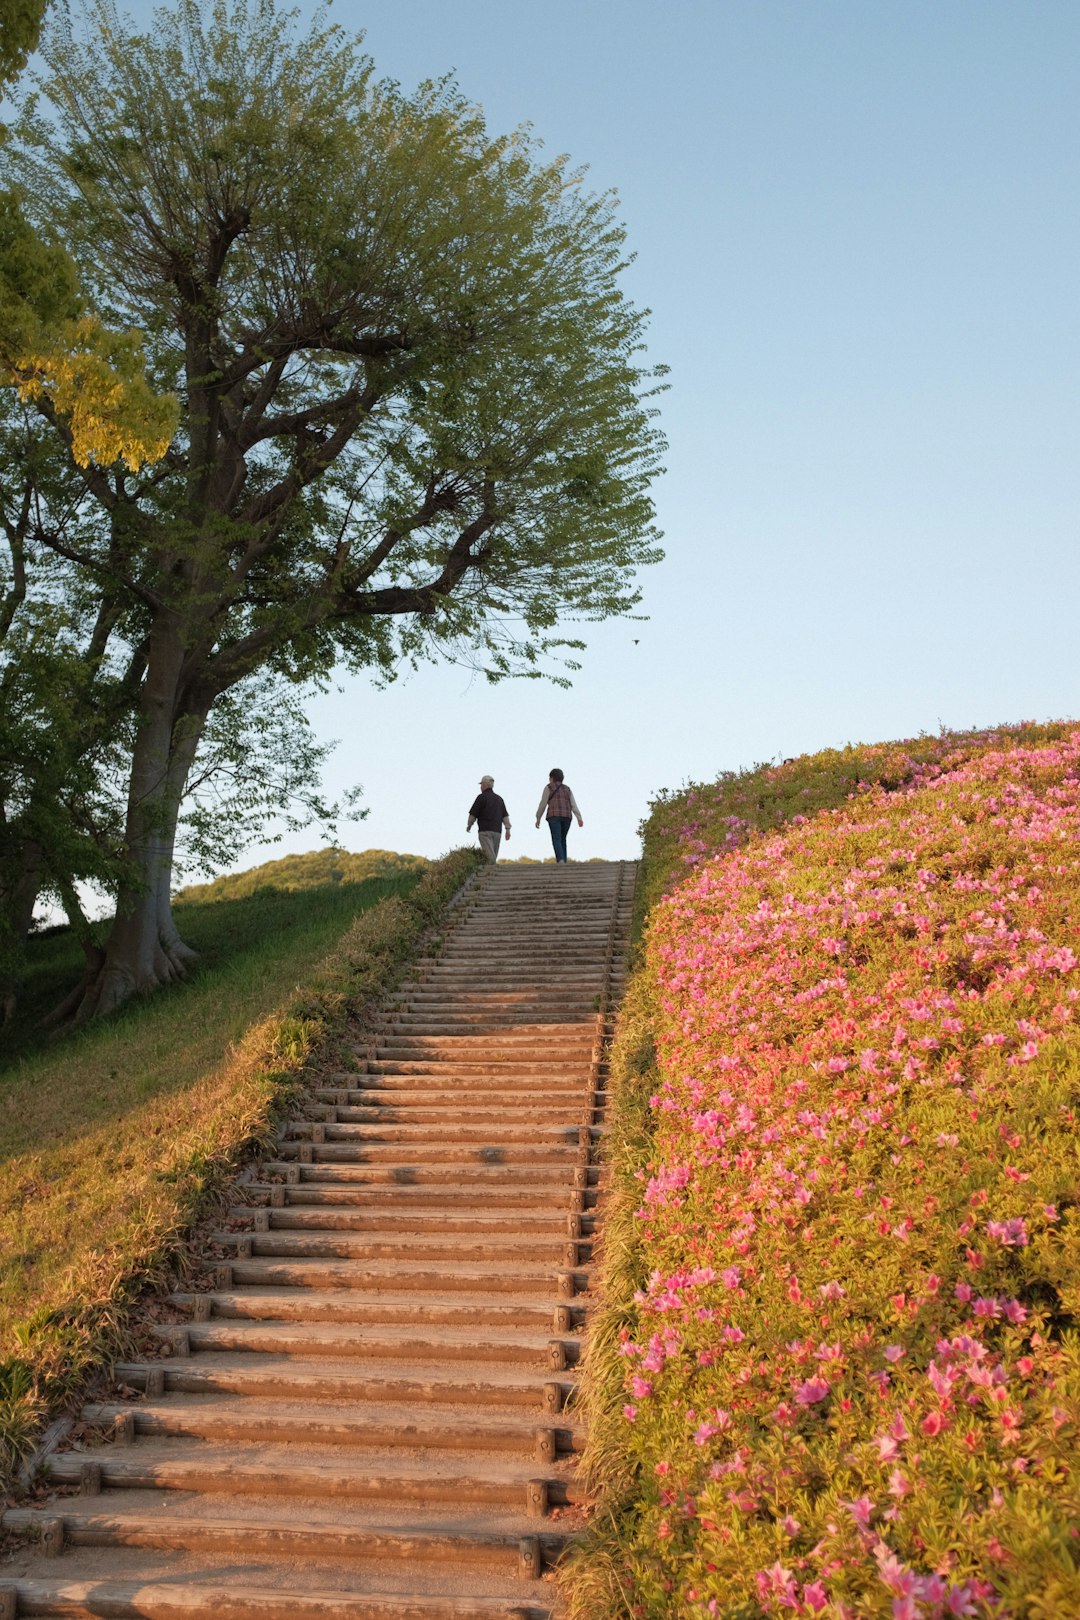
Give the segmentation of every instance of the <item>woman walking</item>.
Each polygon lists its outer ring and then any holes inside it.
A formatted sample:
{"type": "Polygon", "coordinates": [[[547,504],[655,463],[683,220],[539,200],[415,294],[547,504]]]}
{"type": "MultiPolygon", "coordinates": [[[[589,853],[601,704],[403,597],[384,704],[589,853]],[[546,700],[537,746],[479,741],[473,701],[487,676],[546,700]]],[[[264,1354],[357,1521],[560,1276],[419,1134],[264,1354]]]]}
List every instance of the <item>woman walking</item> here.
{"type": "Polygon", "coordinates": [[[549,780],[543,790],[536,815],[536,828],[540,826],[541,816],[546,816],[557,864],[565,864],[567,860],[567,836],[573,817],[577,818],[579,828],[583,826],[583,820],[572,791],[565,783],[563,770],[555,768],[549,772],[549,780]]]}

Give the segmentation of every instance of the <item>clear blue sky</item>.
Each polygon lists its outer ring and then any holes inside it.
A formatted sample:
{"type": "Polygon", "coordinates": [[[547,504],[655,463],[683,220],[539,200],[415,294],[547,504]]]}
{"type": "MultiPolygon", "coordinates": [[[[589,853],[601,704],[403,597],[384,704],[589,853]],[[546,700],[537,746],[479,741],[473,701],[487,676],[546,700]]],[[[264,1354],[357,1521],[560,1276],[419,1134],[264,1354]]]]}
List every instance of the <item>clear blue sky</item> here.
{"type": "Polygon", "coordinates": [[[563,766],[587,817],[571,854],[635,855],[637,825],[654,790],[782,754],[957,725],[1080,714],[1080,345],[1078,341],[1080,9],[1073,0],[572,0],[338,0],[337,20],[363,30],[380,71],[407,84],[451,69],[497,130],[529,121],[549,149],[588,164],[596,188],[616,188],[636,259],[628,280],[635,300],[652,308],[651,353],[673,369],[662,412],[671,452],[657,495],[668,560],[643,578],[649,623],[601,626],[571,693],[519,682],[494,689],[445,667],[378,693],[359,682],[313,706],[319,733],[342,738],[328,780],[364,782],[371,817],[344,841],[435,854],[459,840],[478,775],[493,771],[521,834],[508,853],[548,853],[531,815],[549,766],[563,766]]]}

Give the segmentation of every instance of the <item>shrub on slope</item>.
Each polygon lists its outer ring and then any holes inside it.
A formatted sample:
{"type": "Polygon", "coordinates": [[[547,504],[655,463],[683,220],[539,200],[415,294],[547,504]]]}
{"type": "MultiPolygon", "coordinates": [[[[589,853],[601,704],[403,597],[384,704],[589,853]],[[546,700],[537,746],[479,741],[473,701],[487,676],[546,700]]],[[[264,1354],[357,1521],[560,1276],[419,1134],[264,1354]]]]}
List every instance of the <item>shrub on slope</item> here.
{"type": "Polygon", "coordinates": [[[636,1504],[622,1531],[629,1611],[646,1616],[791,1614],[907,1620],[948,1615],[1073,1616],[1080,1612],[1076,1486],[1071,1463],[1080,1423],[1080,1221],[1076,1107],[1080,1106],[1080,730],[1056,741],[1005,748],[968,739],[911,776],[906,791],[866,790],[850,804],[705,864],[654,912],[645,965],[657,1028],[659,1084],[652,1099],[652,1161],[642,1176],[637,1238],[650,1272],[623,1331],[625,1449],[636,1474],[636,1504]]]}
{"type": "Polygon", "coordinates": [[[937,775],[948,760],[952,765],[995,742],[1007,746],[1057,740],[1068,731],[1067,725],[1053,721],[1047,724],[1024,723],[988,731],[950,732],[876,744],[849,745],[797,757],[778,766],[765,764],[741,772],[727,771],[710,783],[692,782],[682,789],[658,794],[642,827],[643,855],[635,900],[640,921],[672,885],[705,860],[741,847],[753,833],[783,828],[797,816],[809,817],[822,810],[835,808],[852,795],[873,786],[899,792],[937,775]]]}

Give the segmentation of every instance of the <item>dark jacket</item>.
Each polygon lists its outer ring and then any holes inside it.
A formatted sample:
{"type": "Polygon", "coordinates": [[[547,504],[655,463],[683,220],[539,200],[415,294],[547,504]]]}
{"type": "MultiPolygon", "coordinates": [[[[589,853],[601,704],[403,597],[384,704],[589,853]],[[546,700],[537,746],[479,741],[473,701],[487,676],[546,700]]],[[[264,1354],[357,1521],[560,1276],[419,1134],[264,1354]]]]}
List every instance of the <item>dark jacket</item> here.
{"type": "Polygon", "coordinates": [[[477,821],[480,831],[487,832],[501,831],[504,818],[508,819],[508,812],[504,800],[492,789],[486,789],[476,797],[469,811],[469,817],[477,821]]]}

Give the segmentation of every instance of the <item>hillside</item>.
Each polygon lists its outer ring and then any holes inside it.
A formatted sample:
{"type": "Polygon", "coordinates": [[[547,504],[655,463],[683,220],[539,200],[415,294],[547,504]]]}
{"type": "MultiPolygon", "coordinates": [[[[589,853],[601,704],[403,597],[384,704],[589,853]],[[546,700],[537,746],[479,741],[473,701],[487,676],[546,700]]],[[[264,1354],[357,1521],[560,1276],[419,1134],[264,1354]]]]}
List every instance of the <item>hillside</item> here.
{"type": "Polygon", "coordinates": [[[1020,726],[831,752],[662,795],[645,827],[646,917],[642,960],[623,1007],[612,1083],[614,1188],[607,1237],[606,1312],[592,1352],[592,1478],[607,1494],[575,1581],[575,1616],[850,1615],[873,1619],[1080,1614],[1075,1452],[1080,1433],[1080,1160],[1076,1132],[1080,1045],[1080,728],[1020,726]]]}
{"type": "Polygon", "coordinates": [[[263,891],[293,892],[334,884],[362,883],[374,879],[422,874],[432,863],[424,857],[372,849],[355,853],[332,847],[297,855],[290,855],[264,863],[243,872],[224,875],[208,883],[187,885],[175,895],[176,903],[190,905],[245,898],[263,891]]]}

